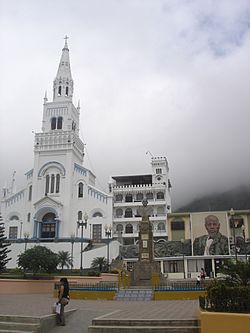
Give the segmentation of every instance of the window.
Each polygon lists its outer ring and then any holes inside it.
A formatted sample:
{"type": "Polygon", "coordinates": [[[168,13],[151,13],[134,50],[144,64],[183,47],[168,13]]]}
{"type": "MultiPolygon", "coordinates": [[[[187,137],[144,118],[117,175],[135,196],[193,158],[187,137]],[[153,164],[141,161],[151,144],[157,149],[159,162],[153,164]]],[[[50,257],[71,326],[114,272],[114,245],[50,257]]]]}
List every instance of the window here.
{"type": "Polygon", "coordinates": [[[160,231],[165,231],[165,223],[161,222],[159,224],[158,222],[157,230],[160,231]]]}
{"type": "Polygon", "coordinates": [[[48,175],[46,175],[46,179],[45,190],[45,196],[48,192],[49,194],[49,186],[50,176],[48,175]]]}
{"type": "Polygon", "coordinates": [[[56,124],[57,120],[54,116],[51,120],[51,130],[55,130],[56,128],[56,124]]]}
{"type": "Polygon", "coordinates": [[[60,187],[60,174],[57,174],[56,177],[56,193],[59,193],[60,187]]]}
{"type": "Polygon", "coordinates": [[[115,201],[118,202],[122,202],[123,197],[122,194],[117,194],[115,197],[115,201]]]}
{"type": "Polygon", "coordinates": [[[116,230],[118,233],[123,231],[123,225],[121,224],[117,224],[116,229],[116,230]]]}
{"type": "Polygon", "coordinates": [[[82,211],[78,211],[78,221],[82,220],[82,211]]]}
{"type": "Polygon", "coordinates": [[[55,176],[53,173],[51,176],[51,191],[49,192],[54,193],[55,178],[55,176]]]}
{"type": "Polygon", "coordinates": [[[146,194],[146,199],[149,200],[153,200],[153,193],[150,192],[146,194]]]}
{"type": "Polygon", "coordinates": [[[30,221],[31,214],[29,212],[27,215],[27,222],[31,222],[30,221]]]}
{"type": "Polygon", "coordinates": [[[157,168],[156,170],[156,174],[162,174],[162,169],[161,168],[157,168]]]}
{"type": "Polygon", "coordinates": [[[10,227],[9,228],[9,239],[17,239],[18,231],[18,227],[16,226],[12,226],[10,227]]]}
{"type": "Polygon", "coordinates": [[[32,197],[32,185],[30,185],[29,188],[28,200],[31,201],[32,197]]]}
{"type": "Polygon", "coordinates": [[[162,192],[158,192],[157,195],[157,199],[159,200],[163,200],[164,198],[164,193],[162,192]]]}
{"type": "Polygon", "coordinates": [[[136,201],[142,201],[143,199],[143,194],[141,193],[137,193],[136,196],[136,201]]]}
{"type": "Polygon", "coordinates": [[[180,220],[176,221],[171,221],[171,222],[172,240],[179,241],[182,239],[185,239],[185,225],[184,221],[180,220]]]}
{"type": "Polygon", "coordinates": [[[102,213],[100,212],[95,212],[93,215],[93,217],[103,217],[102,213]]]}
{"type": "Polygon", "coordinates": [[[63,87],[59,86],[58,91],[58,96],[61,96],[62,88],[63,87]]]}
{"type": "Polygon", "coordinates": [[[133,233],[133,228],[132,224],[127,224],[125,228],[125,233],[130,234],[128,233],[133,233]]]}
{"type": "Polygon", "coordinates": [[[133,201],[132,194],[127,194],[125,198],[125,202],[132,202],[133,201]]]}
{"type": "Polygon", "coordinates": [[[62,117],[58,117],[57,122],[57,129],[62,129],[62,122],[63,118],[62,117]]]}
{"type": "Polygon", "coordinates": [[[69,91],[69,87],[67,85],[66,89],[65,96],[68,96],[69,91]]]}
{"type": "Polygon", "coordinates": [[[123,210],[121,208],[117,208],[119,209],[116,209],[116,215],[114,216],[118,217],[118,218],[123,216],[123,210]]]}
{"type": "Polygon", "coordinates": [[[15,215],[11,216],[9,220],[11,221],[18,220],[19,220],[19,217],[15,215]]]}
{"type": "Polygon", "coordinates": [[[133,217],[132,210],[131,208],[127,208],[125,211],[125,216],[126,218],[133,217]]]}
{"type": "Polygon", "coordinates": [[[82,198],[83,196],[83,184],[81,181],[78,185],[78,198],[82,198]]]}
{"type": "Polygon", "coordinates": [[[165,208],[163,207],[158,207],[157,210],[157,216],[165,216],[165,208]]]}

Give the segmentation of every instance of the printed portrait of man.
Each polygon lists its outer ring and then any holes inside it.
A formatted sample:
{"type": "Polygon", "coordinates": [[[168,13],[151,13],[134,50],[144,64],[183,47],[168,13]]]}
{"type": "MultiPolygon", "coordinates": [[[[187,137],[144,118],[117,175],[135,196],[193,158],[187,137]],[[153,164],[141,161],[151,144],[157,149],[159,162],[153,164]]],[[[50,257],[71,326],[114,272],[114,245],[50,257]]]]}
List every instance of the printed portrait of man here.
{"type": "Polygon", "coordinates": [[[193,255],[225,255],[229,254],[228,238],[220,232],[220,223],[219,218],[215,215],[207,215],[204,220],[204,224],[207,234],[200,236],[195,238],[193,244],[193,255]]]}

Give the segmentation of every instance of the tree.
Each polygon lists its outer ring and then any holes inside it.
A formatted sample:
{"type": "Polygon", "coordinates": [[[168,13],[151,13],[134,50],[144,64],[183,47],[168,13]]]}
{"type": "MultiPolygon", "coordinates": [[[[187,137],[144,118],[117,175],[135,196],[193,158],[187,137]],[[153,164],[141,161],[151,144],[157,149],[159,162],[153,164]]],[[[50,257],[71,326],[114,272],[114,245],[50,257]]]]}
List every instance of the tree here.
{"type": "Polygon", "coordinates": [[[231,260],[229,260],[228,262],[221,267],[219,271],[225,276],[225,282],[229,285],[238,285],[247,286],[250,282],[250,261],[246,262],[238,261],[235,262],[231,260]]]}
{"type": "Polygon", "coordinates": [[[95,258],[94,258],[91,264],[91,268],[95,269],[99,269],[98,270],[100,273],[107,270],[107,261],[105,257],[97,257],[95,258]]]}
{"type": "Polygon", "coordinates": [[[65,265],[68,268],[72,266],[72,259],[70,253],[67,251],[59,251],[58,254],[58,265],[61,267],[62,271],[65,265]]]}
{"type": "Polygon", "coordinates": [[[50,273],[54,271],[55,271],[59,261],[58,260],[58,255],[47,248],[43,246],[36,246],[32,248],[27,250],[23,253],[18,256],[18,266],[24,269],[25,270],[32,271],[34,274],[39,272],[43,272],[50,273]]]}
{"type": "Polygon", "coordinates": [[[10,246],[10,243],[6,241],[7,237],[5,235],[5,228],[1,214],[0,215],[0,272],[4,271],[6,267],[6,265],[11,258],[7,258],[7,255],[11,250],[8,249],[8,246],[10,246]]]}

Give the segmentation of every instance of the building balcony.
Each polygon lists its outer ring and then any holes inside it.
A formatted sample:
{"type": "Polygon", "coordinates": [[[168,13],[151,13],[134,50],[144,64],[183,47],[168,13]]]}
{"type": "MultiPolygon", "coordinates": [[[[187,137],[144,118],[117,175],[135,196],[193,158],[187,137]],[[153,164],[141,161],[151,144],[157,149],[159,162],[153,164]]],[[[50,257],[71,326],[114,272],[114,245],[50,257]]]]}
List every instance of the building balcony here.
{"type": "MultiPolygon", "coordinates": [[[[142,206],[142,202],[140,201],[132,201],[128,202],[122,201],[120,202],[114,202],[113,204],[114,208],[123,207],[140,207],[142,206]]],[[[155,199],[153,200],[148,200],[148,206],[152,206],[165,205],[167,204],[165,199],[155,199]]]]}

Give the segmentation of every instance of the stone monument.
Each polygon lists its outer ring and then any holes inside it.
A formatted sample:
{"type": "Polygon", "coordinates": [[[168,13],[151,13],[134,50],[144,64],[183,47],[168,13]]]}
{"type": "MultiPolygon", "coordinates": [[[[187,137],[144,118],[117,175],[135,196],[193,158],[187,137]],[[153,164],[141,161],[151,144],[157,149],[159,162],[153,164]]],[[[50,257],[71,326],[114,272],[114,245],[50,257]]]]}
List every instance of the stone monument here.
{"type": "Polygon", "coordinates": [[[142,217],[142,219],[139,225],[139,255],[138,262],[134,265],[131,276],[131,284],[139,286],[152,286],[152,277],[153,273],[160,274],[160,267],[159,262],[154,261],[153,235],[152,226],[149,220],[149,216],[150,208],[146,205],[148,204],[147,200],[142,200],[142,207],[139,212],[142,217]]]}

